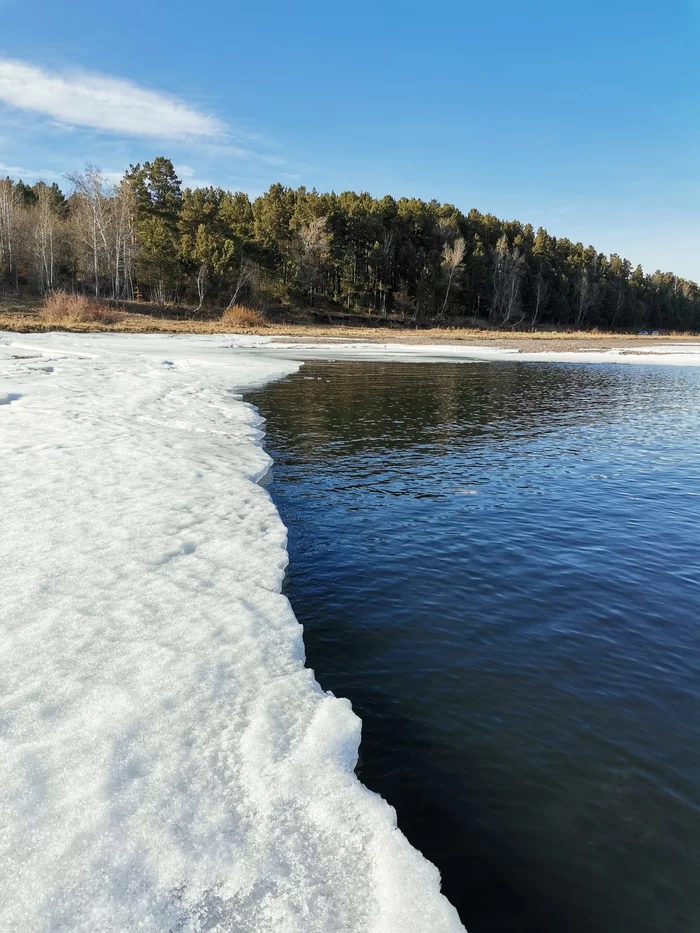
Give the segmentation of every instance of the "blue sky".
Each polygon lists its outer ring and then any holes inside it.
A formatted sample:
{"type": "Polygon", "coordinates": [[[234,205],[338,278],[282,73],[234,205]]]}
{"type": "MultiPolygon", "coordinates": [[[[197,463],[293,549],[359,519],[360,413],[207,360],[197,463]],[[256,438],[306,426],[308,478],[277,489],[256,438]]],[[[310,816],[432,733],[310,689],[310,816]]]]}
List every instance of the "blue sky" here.
{"type": "Polygon", "coordinates": [[[83,0],[0,0],[0,174],[57,180],[91,162],[115,179],[129,163],[163,154],[172,157],[186,184],[212,183],[257,194],[277,179],[289,185],[432,198],[546,226],[553,233],[621,253],[651,271],[661,267],[700,281],[700,0],[552,2],[387,2],[230,2],[162,0],[97,4],[83,0]]]}

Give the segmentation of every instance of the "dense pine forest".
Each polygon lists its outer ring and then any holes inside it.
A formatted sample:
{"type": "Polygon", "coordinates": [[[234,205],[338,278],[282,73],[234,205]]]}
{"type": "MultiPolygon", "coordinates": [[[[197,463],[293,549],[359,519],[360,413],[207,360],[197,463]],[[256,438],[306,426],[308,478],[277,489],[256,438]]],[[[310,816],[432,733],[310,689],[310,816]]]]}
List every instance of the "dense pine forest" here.
{"type": "Polygon", "coordinates": [[[607,256],[586,245],[551,236],[543,229],[472,210],[466,215],[451,204],[350,192],[324,194],[275,184],[257,199],[216,188],[183,189],[170,160],[161,157],[130,167],[118,185],[110,185],[94,167],[69,178],[71,193],[67,195],[55,184],[0,180],[0,294],[32,289],[41,294],[61,289],[122,301],[139,300],[186,305],[194,311],[245,303],[262,308],[291,303],[297,306],[337,306],[417,325],[483,322],[502,328],[554,326],[574,328],[700,330],[700,290],[695,283],[661,271],[648,274],[617,254],[607,256]]]}

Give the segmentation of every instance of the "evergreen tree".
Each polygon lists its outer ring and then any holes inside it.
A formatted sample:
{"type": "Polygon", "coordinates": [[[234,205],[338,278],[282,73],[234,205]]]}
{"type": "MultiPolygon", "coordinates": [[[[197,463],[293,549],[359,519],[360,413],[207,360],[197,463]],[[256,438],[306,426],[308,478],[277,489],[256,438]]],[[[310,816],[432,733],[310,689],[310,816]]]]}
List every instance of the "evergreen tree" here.
{"type": "Polygon", "coordinates": [[[123,180],[130,187],[134,197],[138,243],[137,279],[152,299],[162,304],[176,297],[180,283],[180,266],[179,221],[182,204],[181,183],[169,158],[157,157],[154,161],[130,167],[123,180]]]}
{"type": "Polygon", "coordinates": [[[42,289],[65,285],[116,297],[139,296],[159,301],[180,300],[199,306],[205,302],[223,307],[251,292],[254,279],[274,301],[317,302],[320,297],[359,311],[420,323],[489,320],[494,326],[540,326],[689,329],[700,328],[700,291],[695,283],[659,270],[650,275],[618,255],[605,256],[591,247],[514,220],[504,221],[473,209],[465,215],[453,205],[413,198],[375,198],[366,192],[325,193],[275,184],[252,202],[246,194],[213,187],[183,190],[171,160],[161,157],[130,167],[120,185],[111,189],[95,168],[75,177],[76,191],[67,199],[56,184],[0,181],[0,283],[15,291],[23,281],[42,289]]]}

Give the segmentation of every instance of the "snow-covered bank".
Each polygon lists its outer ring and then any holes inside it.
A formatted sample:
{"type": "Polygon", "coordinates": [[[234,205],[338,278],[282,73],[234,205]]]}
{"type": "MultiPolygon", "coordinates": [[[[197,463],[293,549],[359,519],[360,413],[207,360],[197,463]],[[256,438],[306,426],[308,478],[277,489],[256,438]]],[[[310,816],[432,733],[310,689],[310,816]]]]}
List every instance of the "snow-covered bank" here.
{"type": "Polygon", "coordinates": [[[303,665],[302,631],[280,589],[287,559],[285,530],[267,492],[257,484],[270,463],[260,445],[259,416],[233,392],[297,370],[296,362],[228,350],[230,338],[209,338],[0,334],[0,456],[4,467],[0,535],[0,891],[0,929],[9,933],[129,931],[241,933],[437,933],[462,930],[455,911],[439,893],[438,872],[397,832],[393,811],[353,776],[361,727],[346,701],[326,696],[303,665]]]}
{"type": "Polygon", "coordinates": [[[523,352],[515,348],[459,344],[426,344],[351,342],[318,343],[284,342],[282,338],[237,336],[227,339],[231,347],[282,359],[310,360],[315,359],[422,362],[436,361],[547,362],[598,364],[604,363],[700,366],[700,344],[677,344],[642,346],[606,350],[546,351],[523,352]]]}

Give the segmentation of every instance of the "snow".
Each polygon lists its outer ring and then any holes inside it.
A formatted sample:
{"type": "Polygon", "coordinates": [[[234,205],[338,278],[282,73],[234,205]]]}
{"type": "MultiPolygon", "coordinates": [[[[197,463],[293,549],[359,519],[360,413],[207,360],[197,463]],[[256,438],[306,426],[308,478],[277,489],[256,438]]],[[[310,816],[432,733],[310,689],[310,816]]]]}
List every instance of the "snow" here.
{"type": "Polygon", "coordinates": [[[280,590],[287,561],[285,529],[261,481],[271,462],[260,445],[262,420],[240,397],[243,389],[295,371],[299,363],[255,352],[259,340],[213,338],[0,334],[0,455],[3,469],[0,634],[0,924],[3,933],[123,933],[128,930],[164,933],[419,933],[463,930],[454,910],[439,892],[439,873],[401,836],[391,807],[360,784],[354,774],[361,726],[348,701],[324,693],[304,664],[302,631],[280,590]]]}
{"type": "Polygon", "coordinates": [[[416,344],[343,342],[324,343],[282,342],[275,338],[264,337],[242,338],[237,336],[229,341],[229,346],[237,352],[260,353],[280,359],[313,360],[328,360],[428,362],[549,362],[591,364],[627,364],[700,366],[700,344],[673,344],[644,347],[638,344],[634,347],[605,350],[537,351],[522,352],[515,348],[454,344],[416,344]]]}

